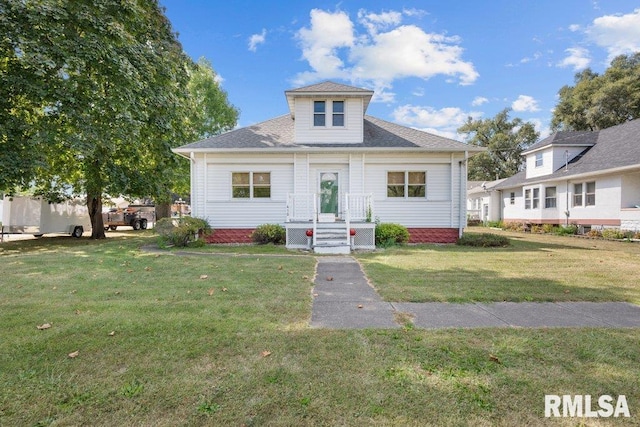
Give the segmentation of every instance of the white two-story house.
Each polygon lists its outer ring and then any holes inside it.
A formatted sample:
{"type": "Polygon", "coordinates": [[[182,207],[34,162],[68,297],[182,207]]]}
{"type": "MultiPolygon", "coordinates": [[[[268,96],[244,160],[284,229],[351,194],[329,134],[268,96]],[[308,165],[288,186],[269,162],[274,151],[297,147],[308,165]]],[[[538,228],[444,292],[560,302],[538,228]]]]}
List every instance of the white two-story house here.
{"type": "Polygon", "coordinates": [[[409,229],[411,242],[455,242],[466,223],[466,159],[482,149],[456,141],[392,123],[366,115],[373,91],[331,82],[324,83],[285,91],[289,112],[285,115],[179,147],[173,150],[191,161],[191,203],[193,216],[206,218],[215,230],[213,242],[248,242],[252,231],[261,224],[274,223],[283,225],[287,231],[287,247],[304,249],[309,243],[319,252],[326,247],[348,251],[350,247],[373,249],[375,221],[402,224],[409,229]]]}
{"type": "Polygon", "coordinates": [[[615,227],[626,230],[640,230],[640,118],[617,126],[597,131],[570,132],[566,131],[555,133],[535,144],[522,154],[527,157],[525,170],[501,182],[494,188],[501,191],[502,219],[506,222],[513,221],[537,224],[579,225],[587,230],[593,227],[615,227]]]}

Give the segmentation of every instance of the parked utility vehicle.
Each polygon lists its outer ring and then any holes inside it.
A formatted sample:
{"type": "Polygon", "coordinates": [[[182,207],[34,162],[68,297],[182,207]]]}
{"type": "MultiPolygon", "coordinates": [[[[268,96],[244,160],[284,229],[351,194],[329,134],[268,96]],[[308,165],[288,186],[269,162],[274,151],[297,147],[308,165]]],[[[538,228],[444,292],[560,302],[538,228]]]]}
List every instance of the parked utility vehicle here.
{"type": "Polygon", "coordinates": [[[59,203],[50,202],[40,197],[16,196],[5,196],[2,200],[1,218],[2,228],[1,233],[33,234],[36,238],[49,233],[67,234],[78,238],[82,236],[84,232],[91,230],[91,223],[88,209],[84,200],[74,199],[59,203]]]}
{"type": "Polygon", "coordinates": [[[107,212],[103,212],[103,221],[105,230],[116,230],[118,226],[131,226],[134,230],[147,229],[150,222],[151,224],[155,219],[155,207],[148,205],[131,205],[126,208],[113,208],[107,212]]]}

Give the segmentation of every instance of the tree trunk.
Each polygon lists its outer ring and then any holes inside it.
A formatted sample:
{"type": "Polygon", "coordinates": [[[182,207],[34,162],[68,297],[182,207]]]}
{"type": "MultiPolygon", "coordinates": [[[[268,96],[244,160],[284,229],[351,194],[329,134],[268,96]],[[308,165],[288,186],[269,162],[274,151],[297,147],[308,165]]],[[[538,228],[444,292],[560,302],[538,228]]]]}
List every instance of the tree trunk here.
{"type": "Polygon", "coordinates": [[[91,239],[102,239],[106,238],[103,219],[102,214],[102,195],[95,195],[87,194],[87,205],[89,212],[91,222],[92,230],[91,239]]]}
{"type": "Polygon", "coordinates": [[[169,203],[156,203],[155,208],[156,216],[156,220],[158,220],[162,218],[167,218],[171,217],[171,204],[169,203]]]}

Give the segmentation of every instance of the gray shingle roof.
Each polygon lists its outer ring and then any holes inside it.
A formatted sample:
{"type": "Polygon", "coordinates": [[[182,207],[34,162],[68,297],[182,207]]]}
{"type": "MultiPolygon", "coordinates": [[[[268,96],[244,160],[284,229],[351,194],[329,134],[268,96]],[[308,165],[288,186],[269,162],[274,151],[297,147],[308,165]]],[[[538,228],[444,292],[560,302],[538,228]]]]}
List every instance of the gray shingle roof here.
{"type": "Polygon", "coordinates": [[[282,149],[303,150],[313,148],[351,148],[355,150],[361,149],[382,148],[398,149],[403,148],[409,149],[413,148],[431,151],[462,151],[477,152],[485,149],[465,144],[458,141],[399,125],[370,116],[364,116],[364,143],[336,144],[323,143],[313,144],[308,143],[302,144],[294,142],[294,121],[289,115],[285,115],[250,126],[237,129],[199,141],[179,147],[174,151],[184,153],[194,150],[218,150],[255,149],[266,150],[278,148],[282,149]]]}
{"type": "Polygon", "coordinates": [[[292,93],[299,92],[307,93],[312,92],[319,92],[342,93],[374,94],[372,90],[365,89],[347,85],[340,84],[330,81],[326,81],[320,83],[298,88],[293,89],[285,91],[285,93],[292,92],[292,93]]]}
{"type": "Polygon", "coordinates": [[[525,184],[529,184],[547,180],[560,179],[584,174],[597,173],[619,168],[637,166],[640,170],[640,118],[599,131],[587,132],[581,136],[576,136],[575,144],[579,144],[579,140],[585,141],[585,145],[589,145],[591,141],[595,141],[595,145],[585,148],[582,154],[568,164],[567,169],[563,166],[552,174],[534,178],[526,179],[524,170],[518,173],[497,186],[496,188],[511,188],[525,184]]]}
{"type": "Polygon", "coordinates": [[[523,154],[551,145],[583,145],[588,146],[596,143],[597,136],[597,132],[589,131],[560,131],[552,134],[540,141],[534,144],[525,150],[523,154]]]}

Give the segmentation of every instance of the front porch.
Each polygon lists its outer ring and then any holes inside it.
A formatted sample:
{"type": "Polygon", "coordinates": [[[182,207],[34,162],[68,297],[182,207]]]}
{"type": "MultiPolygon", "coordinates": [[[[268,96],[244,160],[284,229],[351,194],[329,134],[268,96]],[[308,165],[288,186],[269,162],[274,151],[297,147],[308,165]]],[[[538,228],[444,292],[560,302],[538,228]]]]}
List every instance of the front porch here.
{"type": "Polygon", "coordinates": [[[373,201],[371,195],[347,193],[340,197],[337,203],[327,205],[323,202],[321,194],[289,194],[287,198],[286,237],[286,247],[294,249],[312,249],[317,253],[349,254],[352,249],[375,249],[375,224],[372,220],[373,216],[373,201]]]}

